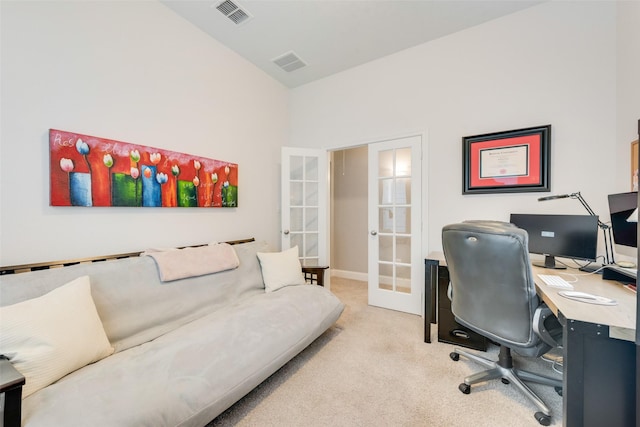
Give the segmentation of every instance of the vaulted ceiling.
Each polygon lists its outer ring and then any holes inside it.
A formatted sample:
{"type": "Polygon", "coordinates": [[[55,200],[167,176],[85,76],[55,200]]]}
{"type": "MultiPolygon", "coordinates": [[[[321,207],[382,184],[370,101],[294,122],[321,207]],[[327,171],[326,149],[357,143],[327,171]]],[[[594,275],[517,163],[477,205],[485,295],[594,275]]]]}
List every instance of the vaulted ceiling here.
{"type": "Polygon", "coordinates": [[[159,0],[178,14],[288,87],[293,88],[376,59],[483,23],[524,9],[549,0],[314,0],[159,0]]]}

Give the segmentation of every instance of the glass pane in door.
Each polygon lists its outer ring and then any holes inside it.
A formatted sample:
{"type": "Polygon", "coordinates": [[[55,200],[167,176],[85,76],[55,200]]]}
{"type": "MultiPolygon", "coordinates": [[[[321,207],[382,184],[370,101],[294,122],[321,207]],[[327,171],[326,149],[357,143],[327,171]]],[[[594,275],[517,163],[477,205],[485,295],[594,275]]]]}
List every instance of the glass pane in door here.
{"type": "Polygon", "coordinates": [[[411,234],[411,207],[395,207],[395,232],[403,234],[411,234]]]}
{"type": "Polygon", "coordinates": [[[393,176],[394,162],[394,150],[386,150],[379,153],[378,176],[381,177],[386,177],[393,176]]]}
{"type": "Polygon", "coordinates": [[[300,259],[303,265],[318,265],[319,253],[318,249],[319,231],[319,183],[318,179],[319,173],[318,158],[314,156],[290,156],[290,205],[289,209],[290,217],[290,247],[297,246],[300,259]]]}
{"type": "Polygon", "coordinates": [[[394,277],[393,270],[393,263],[379,263],[379,288],[384,290],[393,291],[393,275],[394,277]]]}
{"type": "Polygon", "coordinates": [[[292,207],[290,210],[290,228],[291,232],[301,232],[304,230],[303,223],[303,208],[297,208],[292,207]]]}
{"type": "Polygon", "coordinates": [[[314,232],[315,235],[318,230],[318,208],[314,207],[307,207],[305,210],[305,231],[308,233],[314,232]]]}
{"type": "Polygon", "coordinates": [[[300,156],[290,156],[290,178],[292,181],[299,180],[303,180],[303,163],[304,157],[300,156]]]}
{"type": "Polygon", "coordinates": [[[381,235],[379,239],[380,241],[380,248],[379,257],[380,261],[385,262],[389,262],[389,263],[393,262],[394,255],[394,251],[393,236],[389,235],[381,235]]]}
{"type": "Polygon", "coordinates": [[[411,169],[411,148],[398,148],[379,152],[378,165],[378,240],[379,289],[403,293],[411,293],[411,188],[412,184],[411,169]]]}
{"type": "Polygon", "coordinates": [[[408,148],[402,148],[395,150],[396,157],[395,161],[396,169],[396,176],[411,176],[411,148],[407,147],[408,148]]]}
{"type": "Polygon", "coordinates": [[[305,157],[305,171],[304,176],[307,181],[318,181],[318,157],[305,157]]]}
{"type": "Polygon", "coordinates": [[[305,182],[305,205],[315,206],[319,205],[318,204],[318,182],[305,182]]]}
{"type": "Polygon", "coordinates": [[[411,237],[402,237],[398,236],[396,239],[396,262],[404,264],[411,264],[411,237]]]}
{"type": "Polygon", "coordinates": [[[303,206],[303,186],[301,182],[293,181],[290,184],[290,206],[303,206]]]}
{"type": "Polygon", "coordinates": [[[407,293],[411,293],[411,269],[410,265],[399,265],[399,263],[396,267],[396,286],[395,290],[398,292],[407,293]]]}

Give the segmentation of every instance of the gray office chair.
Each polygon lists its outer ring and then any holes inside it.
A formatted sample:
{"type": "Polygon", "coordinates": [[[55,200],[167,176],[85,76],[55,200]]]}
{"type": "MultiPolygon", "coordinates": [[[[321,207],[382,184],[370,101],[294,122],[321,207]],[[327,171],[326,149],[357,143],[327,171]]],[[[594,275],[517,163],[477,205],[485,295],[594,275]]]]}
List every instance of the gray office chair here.
{"type": "Polygon", "coordinates": [[[472,384],[499,378],[506,384],[512,383],[523,393],[532,400],[539,410],[534,416],[541,425],[550,425],[551,412],[547,405],[523,382],[534,382],[556,387],[556,391],[561,394],[562,380],[514,368],[511,350],[523,356],[539,357],[561,343],[561,326],[549,308],[541,302],[536,294],[529,258],[527,232],[511,224],[494,221],[471,221],[445,226],[442,231],[443,249],[449,272],[452,290],[452,311],[457,322],[501,345],[497,362],[457,348],[449,355],[455,362],[462,355],[485,366],[487,370],[466,377],[458,389],[468,395],[472,384]]]}

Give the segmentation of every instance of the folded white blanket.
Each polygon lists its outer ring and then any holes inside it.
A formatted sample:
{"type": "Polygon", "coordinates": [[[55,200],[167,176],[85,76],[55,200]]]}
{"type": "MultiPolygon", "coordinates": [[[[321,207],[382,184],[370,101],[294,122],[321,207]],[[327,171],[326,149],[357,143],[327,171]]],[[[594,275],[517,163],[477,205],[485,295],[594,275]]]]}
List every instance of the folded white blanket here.
{"type": "Polygon", "coordinates": [[[232,269],[239,267],[239,260],[235,251],[231,245],[224,243],[219,243],[212,245],[186,248],[175,250],[159,251],[151,249],[144,252],[140,255],[153,257],[158,267],[160,277],[163,282],[196,276],[204,275],[232,269]]]}

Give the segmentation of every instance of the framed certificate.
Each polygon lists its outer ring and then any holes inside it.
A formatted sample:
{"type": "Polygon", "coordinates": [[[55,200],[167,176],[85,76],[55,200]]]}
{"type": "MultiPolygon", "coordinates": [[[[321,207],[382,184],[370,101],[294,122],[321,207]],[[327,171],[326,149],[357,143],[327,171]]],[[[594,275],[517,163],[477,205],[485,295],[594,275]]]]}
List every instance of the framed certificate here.
{"type": "Polygon", "coordinates": [[[550,143],[551,125],[535,127],[473,136],[463,137],[463,194],[478,194],[512,192],[537,192],[550,191],[550,143]]]}

